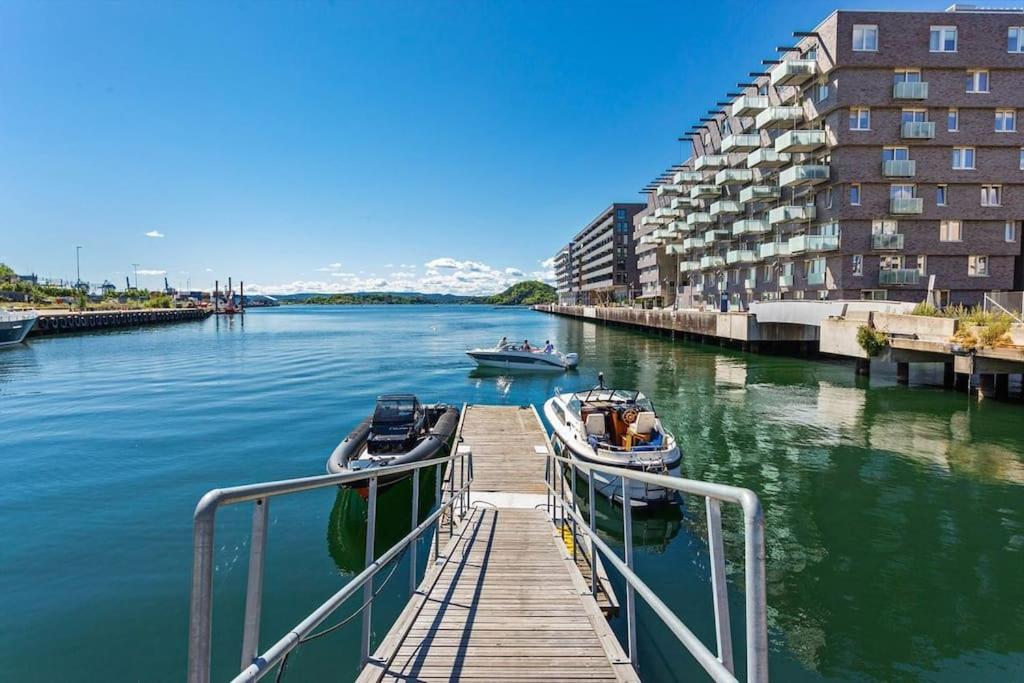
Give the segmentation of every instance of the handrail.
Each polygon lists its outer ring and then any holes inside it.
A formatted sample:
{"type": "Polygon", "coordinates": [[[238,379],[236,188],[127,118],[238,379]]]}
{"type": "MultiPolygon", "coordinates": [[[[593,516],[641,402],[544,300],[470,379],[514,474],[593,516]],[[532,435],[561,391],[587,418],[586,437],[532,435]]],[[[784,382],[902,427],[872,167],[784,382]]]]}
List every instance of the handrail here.
{"type": "MultiPolygon", "coordinates": [[[[233,681],[256,681],[268,673],[309,634],[360,588],[364,587],[363,626],[363,659],[369,658],[369,628],[372,578],[441,519],[444,512],[454,517],[456,504],[466,511],[473,473],[471,448],[458,448],[456,442],[454,453],[425,461],[344,473],[331,474],[245,485],[211,490],[201,498],[194,513],[192,590],[190,608],[188,679],[189,683],[208,683],[211,675],[214,526],[216,511],[223,506],[254,501],[252,537],[246,598],[242,660],[242,670],[233,681]],[[367,566],[262,654],[258,654],[259,625],[262,596],[263,559],[266,541],[267,513],[270,498],[362,481],[368,481],[367,566]],[[419,471],[429,467],[438,469],[435,485],[439,508],[375,560],[373,547],[379,477],[413,472],[412,520],[418,519],[419,471]],[[459,489],[450,481],[447,492],[442,489],[443,465],[460,460],[460,471],[469,474],[461,476],[459,489]]],[[[416,566],[412,565],[411,587],[415,587],[416,566]]]]}
{"type": "MultiPolygon", "coordinates": [[[[989,295],[986,293],[983,298],[984,308],[987,312],[987,304],[990,303],[998,308],[1015,320],[1017,323],[1024,324],[1024,320],[1019,316],[1002,305],[989,295]]],[[[1022,294],[1022,300],[1024,300],[1024,294],[1022,294]]]]}
{"type": "Polygon", "coordinates": [[[548,504],[549,512],[560,507],[589,537],[592,543],[623,576],[627,584],[627,628],[631,661],[636,665],[636,627],[633,592],[641,597],[710,675],[715,681],[736,681],[733,663],[721,521],[720,501],[739,505],[744,513],[746,642],[747,680],[762,683],[768,681],[764,527],[763,511],[758,496],[749,489],[589,463],[556,455],[549,444],[548,465],[544,482],[550,494],[548,504]],[[639,482],[705,497],[708,517],[708,536],[716,626],[717,656],[687,627],[633,570],[631,540],[632,512],[628,490],[630,482],[639,482]],[[564,479],[566,475],[557,462],[572,468],[574,480],[576,472],[582,472],[587,480],[591,502],[595,494],[594,473],[599,472],[620,478],[625,532],[625,559],[619,557],[597,534],[592,511],[589,524],[576,509],[575,501],[566,507],[564,479]],[[556,488],[555,481],[562,476],[561,494],[556,488]]]}

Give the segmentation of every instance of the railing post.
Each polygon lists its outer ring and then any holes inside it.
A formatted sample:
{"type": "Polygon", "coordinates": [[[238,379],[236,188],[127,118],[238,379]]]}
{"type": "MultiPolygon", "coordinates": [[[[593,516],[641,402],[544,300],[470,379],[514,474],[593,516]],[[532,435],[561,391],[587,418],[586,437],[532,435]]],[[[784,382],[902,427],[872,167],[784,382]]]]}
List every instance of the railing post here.
{"type": "Polygon", "coordinates": [[[448,509],[449,529],[449,538],[453,537],[454,531],[454,517],[455,511],[454,496],[455,464],[456,464],[454,459],[449,461],[448,509]]]}
{"type": "Polygon", "coordinates": [[[214,509],[205,508],[201,514],[198,510],[194,523],[192,588],[191,593],[188,668],[188,683],[208,683],[210,678],[212,626],[214,538],[214,509]]]}
{"type": "Polygon", "coordinates": [[[553,519],[553,515],[551,493],[550,487],[552,487],[550,472],[551,473],[552,454],[548,454],[545,460],[545,470],[544,474],[545,482],[548,486],[545,487],[546,505],[546,509],[549,516],[553,519]]]}
{"type": "MultiPolygon", "coordinates": [[[[376,474],[369,479],[368,506],[368,513],[366,535],[365,566],[369,567],[374,561],[374,543],[377,506],[377,492],[378,480],[376,474]]],[[[372,618],[373,580],[372,578],[364,584],[363,595],[363,601],[365,605],[362,617],[362,638],[361,647],[362,661],[364,665],[368,662],[370,653],[372,618]]]]}
{"type": "Polygon", "coordinates": [[[467,449],[466,458],[468,465],[468,472],[466,482],[466,506],[468,510],[471,506],[471,495],[473,476],[473,456],[472,449],[467,449]]]}
{"type": "MultiPolygon", "coordinates": [[[[593,469],[588,469],[588,496],[589,518],[589,525],[592,533],[596,533],[596,514],[595,487],[593,473],[593,469]]],[[[591,594],[596,597],[597,593],[597,548],[591,539],[591,594]]]]}
{"type": "Polygon", "coordinates": [[[465,487],[465,452],[460,453],[459,462],[459,500],[460,518],[465,518],[466,512],[466,503],[464,487],[465,487]]]}
{"type": "MultiPolygon", "coordinates": [[[[624,529],[624,560],[628,568],[634,571],[632,541],[632,521],[631,500],[629,494],[629,483],[627,477],[623,475],[621,479],[622,500],[624,529]]],[[[627,582],[626,591],[626,600],[628,647],[628,653],[632,666],[637,667],[636,634],[635,607],[635,592],[632,584],[627,582]]]]}
{"type": "Polygon", "coordinates": [[[768,681],[768,670],[766,606],[764,522],[759,501],[755,497],[753,505],[744,506],[745,526],[745,568],[747,664],[748,681],[763,683],[768,681]]]}
{"type": "Polygon", "coordinates": [[[241,664],[241,670],[247,668],[259,654],[259,637],[261,616],[262,596],[269,499],[265,498],[254,501],[247,586],[241,664]]]}
{"type": "MultiPolygon", "coordinates": [[[[435,469],[435,497],[439,510],[443,504],[442,494],[443,474],[444,463],[439,463],[435,469]]],[[[439,537],[443,518],[443,514],[437,518],[434,539],[435,548],[434,549],[434,555],[435,561],[440,555],[439,537]]]]}
{"type": "MultiPolygon", "coordinates": [[[[420,469],[418,468],[413,471],[412,492],[411,529],[417,529],[418,521],[420,469]]],[[[417,545],[418,539],[414,539],[409,547],[410,561],[410,595],[415,593],[417,585],[417,545]]]]}
{"type": "MultiPolygon", "coordinates": [[[[574,511],[578,511],[576,495],[576,483],[577,475],[575,461],[571,465],[572,478],[571,481],[571,486],[572,506],[574,511]]],[[[577,524],[575,514],[572,518],[573,555],[574,562],[577,562],[577,524]]]]}
{"type": "Polygon", "coordinates": [[[710,563],[718,658],[730,673],[735,673],[731,634],[731,623],[729,611],[728,592],[725,568],[724,546],[722,532],[720,502],[714,498],[706,497],[706,506],[710,563]]]}

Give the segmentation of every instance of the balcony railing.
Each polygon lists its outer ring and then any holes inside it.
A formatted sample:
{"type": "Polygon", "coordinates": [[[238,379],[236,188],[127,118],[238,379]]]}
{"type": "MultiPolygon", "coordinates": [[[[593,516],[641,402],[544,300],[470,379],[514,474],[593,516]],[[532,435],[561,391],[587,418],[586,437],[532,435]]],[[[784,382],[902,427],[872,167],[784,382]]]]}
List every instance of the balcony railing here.
{"type": "Polygon", "coordinates": [[[716,227],[704,232],[703,237],[705,246],[709,246],[719,240],[726,240],[730,238],[731,234],[730,230],[723,228],[718,228],[716,227]]]}
{"type": "Polygon", "coordinates": [[[789,249],[788,242],[771,242],[769,243],[761,244],[759,247],[759,257],[762,259],[789,256],[789,249]]]}
{"type": "Polygon", "coordinates": [[[700,259],[700,267],[702,270],[722,267],[725,265],[725,260],[720,256],[705,256],[700,259]]]}
{"type": "Polygon", "coordinates": [[[681,246],[683,254],[693,250],[704,247],[704,240],[700,237],[689,237],[691,238],[684,239],[681,246]]]}
{"type": "Polygon", "coordinates": [[[703,155],[698,157],[694,161],[694,169],[698,171],[710,168],[720,168],[728,165],[728,158],[724,155],[703,155]]]}
{"type": "Polygon", "coordinates": [[[720,170],[715,176],[715,184],[719,185],[737,183],[747,183],[753,181],[753,171],[745,168],[741,169],[730,169],[720,170]]]}
{"type": "Polygon", "coordinates": [[[660,220],[662,223],[669,222],[674,219],[682,218],[684,213],[680,210],[664,207],[660,208],[656,209],[654,216],[656,220],[660,220]]]}
{"type": "Polygon", "coordinates": [[[917,285],[920,280],[920,272],[916,269],[900,268],[902,269],[884,269],[879,271],[879,285],[917,285]]]}
{"type": "Polygon", "coordinates": [[[768,218],[770,224],[774,225],[782,223],[788,223],[809,221],[816,219],[816,207],[813,205],[792,205],[777,207],[770,210],[768,218]]]}
{"type": "Polygon", "coordinates": [[[821,272],[811,272],[807,274],[807,284],[810,286],[816,286],[825,284],[826,276],[825,272],[823,271],[821,272]]]}
{"type": "Polygon", "coordinates": [[[806,252],[814,253],[819,252],[833,251],[839,248],[839,235],[799,235],[791,238],[788,243],[790,255],[806,252]]]}
{"type": "Polygon", "coordinates": [[[794,279],[792,274],[787,275],[783,274],[778,277],[778,284],[779,288],[792,288],[794,279]]]}
{"type": "Polygon", "coordinates": [[[641,220],[641,226],[649,226],[656,225],[661,222],[657,220],[651,215],[647,215],[649,216],[644,216],[641,220]]]}
{"type": "Polygon", "coordinates": [[[823,130],[792,130],[784,133],[775,139],[775,151],[782,153],[803,152],[809,152],[818,149],[826,144],[826,132],[823,130]]]}
{"type": "Polygon", "coordinates": [[[771,148],[760,148],[750,153],[747,159],[747,168],[775,168],[788,164],[791,160],[791,154],[780,153],[771,148]]]}
{"type": "Polygon", "coordinates": [[[746,117],[753,116],[765,108],[769,106],[769,98],[766,96],[753,96],[745,95],[740,97],[732,104],[730,113],[734,117],[746,117]]]}
{"type": "Polygon", "coordinates": [[[793,85],[799,85],[813,78],[817,73],[817,64],[815,60],[811,59],[795,59],[785,61],[776,67],[771,73],[771,83],[774,86],[793,85]]]}
{"type": "Polygon", "coordinates": [[[679,266],[680,272],[685,272],[699,270],[700,268],[700,262],[696,260],[686,260],[680,262],[679,266]]]}
{"type": "Polygon", "coordinates": [[[677,220],[669,223],[667,227],[677,233],[682,233],[687,231],[691,228],[686,224],[685,220],[677,220]]]}
{"type": "Polygon", "coordinates": [[[708,212],[693,212],[687,214],[686,219],[687,224],[691,227],[710,224],[714,222],[714,218],[708,212]]]}
{"type": "Polygon", "coordinates": [[[722,140],[721,147],[722,152],[748,152],[761,146],[761,138],[759,134],[732,134],[727,136],[722,140]]]}
{"type": "Polygon", "coordinates": [[[902,250],[904,247],[904,234],[872,234],[872,248],[875,250],[902,250]]]}
{"type": "Polygon", "coordinates": [[[913,177],[916,173],[916,160],[884,160],[882,167],[882,175],[888,177],[913,177]]]}
{"type": "Polygon", "coordinates": [[[707,184],[699,184],[691,188],[689,198],[694,199],[709,198],[718,197],[721,193],[721,188],[715,185],[707,184]]]}
{"type": "Polygon", "coordinates": [[[660,197],[665,196],[675,196],[680,194],[684,191],[681,185],[671,184],[666,185],[662,185],[657,188],[656,195],[660,197]]]}
{"type": "Polygon", "coordinates": [[[921,122],[909,121],[901,123],[901,137],[911,139],[932,139],[935,135],[935,122],[921,122]]]}
{"type": "Polygon", "coordinates": [[[747,264],[756,262],[758,259],[756,252],[752,250],[747,250],[728,250],[726,257],[726,263],[731,265],[734,264],[747,264]]]}
{"type": "Polygon", "coordinates": [[[890,198],[890,213],[895,214],[919,214],[923,212],[923,199],[914,197],[907,198],[904,197],[900,198],[890,198]]]}
{"type": "Polygon", "coordinates": [[[780,197],[780,189],[772,185],[755,185],[741,189],[738,200],[742,203],[748,203],[754,201],[772,200],[780,197]]]}
{"type": "Polygon", "coordinates": [[[796,165],[785,169],[780,173],[779,178],[780,186],[784,187],[806,185],[813,185],[829,180],[830,167],[826,165],[796,165]]]}
{"type": "Polygon", "coordinates": [[[765,109],[758,114],[755,120],[755,124],[759,129],[784,128],[792,127],[804,120],[804,112],[802,107],[796,106],[773,106],[765,109]]]}
{"type": "Polygon", "coordinates": [[[767,233],[771,228],[767,220],[761,219],[745,219],[736,221],[733,225],[732,235],[736,236],[767,233]]]}
{"type": "Polygon", "coordinates": [[[681,210],[691,209],[694,205],[694,201],[688,197],[674,197],[671,202],[670,205],[672,209],[681,210]]]}
{"type": "Polygon", "coordinates": [[[744,209],[742,204],[735,200],[719,200],[712,203],[710,207],[710,216],[715,217],[722,215],[732,215],[742,213],[744,209]]]}
{"type": "Polygon", "coordinates": [[[893,98],[898,99],[923,100],[928,98],[928,82],[900,82],[894,84],[893,91],[893,98]]]}
{"type": "Polygon", "coordinates": [[[675,173],[673,180],[674,183],[682,185],[685,184],[699,183],[703,178],[703,174],[697,171],[691,170],[683,170],[675,173]]]}

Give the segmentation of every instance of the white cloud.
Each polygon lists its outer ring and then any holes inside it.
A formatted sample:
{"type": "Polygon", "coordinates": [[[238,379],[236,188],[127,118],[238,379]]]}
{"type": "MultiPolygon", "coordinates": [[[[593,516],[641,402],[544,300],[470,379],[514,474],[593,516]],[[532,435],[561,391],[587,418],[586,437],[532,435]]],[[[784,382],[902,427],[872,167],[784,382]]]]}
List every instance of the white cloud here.
{"type": "Polygon", "coordinates": [[[214,270],[210,268],[206,268],[205,271],[206,272],[212,273],[213,271],[214,270]]]}
{"type": "Polygon", "coordinates": [[[145,233],[145,236],[151,238],[164,238],[165,236],[164,234],[156,230],[152,230],[145,233]]]}
{"type": "Polygon", "coordinates": [[[335,262],[337,263],[333,263],[329,264],[329,267],[333,269],[338,269],[342,267],[342,265],[343,264],[335,262]]]}
{"type": "Polygon", "coordinates": [[[152,269],[141,269],[136,271],[137,275],[148,276],[159,276],[166,275],[167,271],[166,270],[152,269]]]}

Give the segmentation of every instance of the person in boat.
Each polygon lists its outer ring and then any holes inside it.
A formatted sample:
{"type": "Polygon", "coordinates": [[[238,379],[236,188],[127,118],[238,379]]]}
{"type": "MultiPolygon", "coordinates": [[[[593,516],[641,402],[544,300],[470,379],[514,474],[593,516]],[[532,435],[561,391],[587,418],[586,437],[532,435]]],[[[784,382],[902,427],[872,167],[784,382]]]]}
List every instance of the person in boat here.
{"type": "Polygon", "coordinates": [[[554,351],[554,347],[548,339],[545,343],[544,352],[546,354],[552,354],[554,351]]]}
{"type": "Polygon", "coordinates": [[[529,344],[528,340],[524,339],[523,346],[522,344],[521,350],[525,352],[532,352],[532,349],[533,350],[529,344]]]}
{"type": "Polygon", "coordinates": [[[497,345],[497,350],[504,350],[508,348],[509,344],[506,336],[503,336],[500,340],[497,345]]]}

